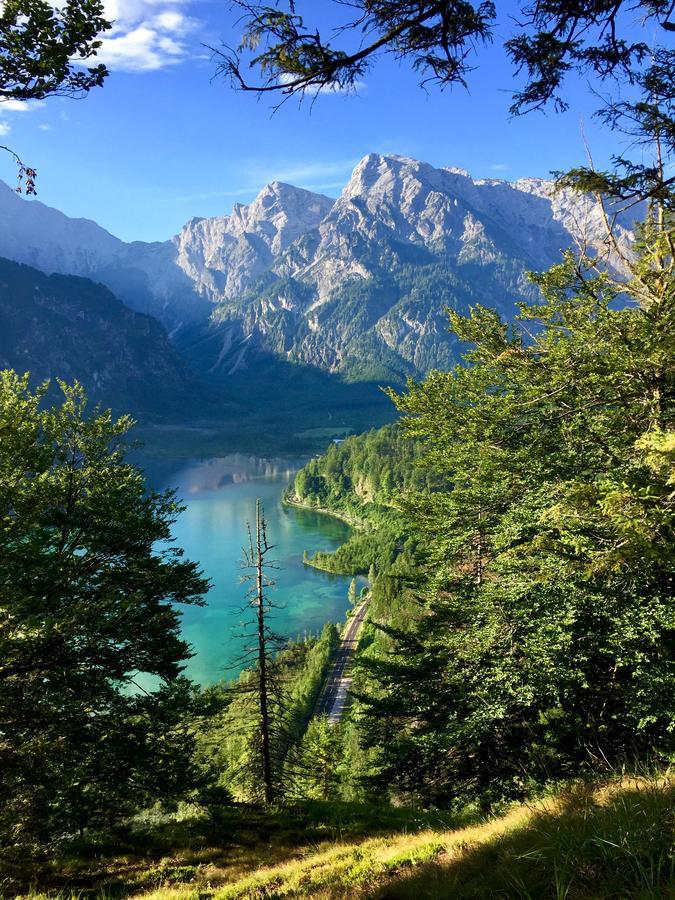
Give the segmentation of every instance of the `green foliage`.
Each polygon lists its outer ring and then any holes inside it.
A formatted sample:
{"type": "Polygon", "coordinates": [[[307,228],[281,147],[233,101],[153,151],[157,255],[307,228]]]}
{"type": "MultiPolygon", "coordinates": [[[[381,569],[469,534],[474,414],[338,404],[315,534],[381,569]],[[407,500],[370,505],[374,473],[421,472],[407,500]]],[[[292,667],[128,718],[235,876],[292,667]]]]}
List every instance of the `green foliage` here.
{"type": "Polygon", "coordinates": [[[218,833],[213,833],[194,808],[190,817],[135,838],[136,843],[122,854],[119,847],[97,848],[95,858],[72,858],[69,863],[67,892],[56,889],[61,881],[43,882],[30,900],[68,898],[90,892],[102,897],[153,895],[192,900],[196,897],[315,897],[462,898],[501,896],[517,898],[573,897],[577,900],[626,897],[655,900],[670,896],[675,879],[672,850],[672,817],[674,793],[672,779],[644,778],[634,781],[625,777],[604,788],[581,783],[488,820],[467,812],[461,815],[430,813],[413,808],[318,801],[297,802],[284,809],[230,808],[218,833]]]}
{"type": "Polygon", "coordinates": [[[326,507],[332,511],[352,514],[358,518],[378,512],[377,507],[391,506],[399,491],[420,490],[434,485],[433,475],[418,466],[418,458],[421,445],[420,441],[406,437],[398,425],[391,425],[330,445],[324,454],[311,460],[297,473],[294,485],[294,497],[300,502],[317,507],[326,507]]]}
{"type": "Polygon", "coordinates": [[[286,771],[289,782],[289,795],[308,799],[329,801],[341,798],[343,785],[346,779],[342,728],[330,724],[326,716],[318,716],[311,720],[301,741],[287,759],[286,771]]]}
{"type": "Polygon", "coordinates": [[[398,491],[425,491],[434,489],[435,476],[418,465],[421,442],[405,438],[399,426],[391,425],[330,445],[324,454],[309,461],[296,476],[290,500],[341,514],[358,526],[348,540],[333,553],[318,552],[311,557],[305,556],[305,563],[335,574],[366,574],[386,571],[403,547],[406,539],[405,530],[400,514],[395,506],[398,491]]]}
{"type": "Polygon", "coordinates": [[[354,575],[366,575],[371,570],[382,571],[388,567],[394,559],[400,547],[401,522],[394,516],[392,522],[375,525],[370,520],[365,531],[356,531],[334,552],[317,551],[313,556],[304,558],[304,563],[333,574],[354,575]]]}
{"type": "Polygon", "coordinates": [[[278,85],[287,93],[328,88],[352,89],[369,67],[369,57],[381,48],[410,59],[415,69],[421,70],[428,79],[444,84],[463,81],[468,68],[465,45],[488,40],[495,11],[492,2],[484,2],[475,8],[468,3],[461,7],[443,2],[401,2],[397,0],[378,0],[377,3],[356,2],[356,21],[350,24],[373,36],[370,45],[351,54],[322,40],[318,29],[306,28],[302,17],[296,13],[294,2],[288,4],[288,11],[258,3],[237,2],[245,14],[245,25],[239,51],[254,54],[249,64],[259,68],[262,81],[261,85],[249,86],[242,75],[239,54],[232,51],[218,53],[222,60],[218,70],[231,78],[236,87],[260,92],[277,90],[278,85]]]}
{"type": "Polygon", "coordinates": [[[328,437],[360,431],[391,420],[396,413],[377,383],[348,384],[343,378],[312,366],[289,362],[271,355],[259,357],[254,367],[231,374],[211,365],[217,359],[225,336],[215,324],[206,336],[188,327],[174,339],[179,352],[218,396],[221,406],[213,418],[213,428],[196,427],[190,435],[189,447],[185,448],[185,430],[178,431],[178,436],[183,438],[182,446],[165,448],[171,433],[162,428],[161,442],[154,438],[153,453],[194,457],[195,452],[206,457],[231,453],[232,445],[256,453],[284,453],[288,455],[304,455],[322,450],[328,437]],[[279,386],[279,391],[270,391],[271,383],[279,386]],[[205,371],[205,360],[210,360],[209,371],[205,371]]]}
{"type": "MultiPolygon", "coordinates": [[[[182,416],[198,402],[206,415],[214,402],[187,372],[182,361],[170,343],[163,327],[151,317],[132,311],[103,286],[87,279],[68,275],[47,275],[31,267],[0,258],[0,316],[3,326],[0,336],[0,367],[30,372],[33,387],[57,373],[62,380],[83,383],[90,400],[110,406],[115,410],[146,416],[182,416]]],[[[58,402],[62,394],[54,378],[48,392],[49,401],[58,402]]]]}
{"type": "Polygon", "coordinates": [[[510,327],[493,311],[477,306],[469,317],[451,316],[457,337],[472,344],[465,365],[448,374],[434,373],[396,398],[409,437],[423,439],[426,465],[452,488],[400,497],[421,561],[408,596],[415,627],[389,619],[380,651],[363,662],[374,682],[365,737],[382,748],[375,779],[441,804],[477,796],[485,801],[527,793],[533,782],[572,775],[583,768],[618,764],[630,757],[672,753],[675,608],[674,603],[675,537],[672,499],[675,373],[675,309],[662,230],[647,223],[629,289],[637,302],[617,308],[618,287],[603,275],[589,276],[572,257],[535,279],[544,294],[542,304],[521,307],[520,324],[510,327]]]}
{"type": "MultiPolygon", "coordinates": [[[[633,782],[628,778],[603,788],[581,783],[541,801],[514,807],[494,818],[436,816],[413,809],[314,801],[295,805],[285,811],[265,811],[264,817],[251,811],[232,810],[229,828],[246,837],[225,853],[211,844],[196,854],[181,848],[173,856],[205,862],[204,866],[176,865],[179,875],[186,868],[184,887],[176,880],[166,895],[182,900],[206,894],[217,898],[314,897],[428,898],[470,900],[486,897],[541,898],[567,898],[594,900],[624,897],[658,900],[671,895],[675,879],[672,846],[673,780],[653,778],[633,782]]],[[[157,883],[145,877],[141,866],[128,867],[124,892],[138,894],[157,883]]],[[[156,880],[157,868],[149,871],[156,880]]]]}
{"type": "MultiPolygon", "coordinates": [[[[444,898],[449,895],[460,898],[500,895],[522,898],[549,897],[561,898],[636,897],[653,900],[669,895],[675,883],[670,805],[673,799],[673,784],[654,782],[595,792],[583,785],[564,791],[558,800],[542,804],[532,817],[487,841],[482,841],[455,856],[440,856],[430,865],[418,865],[399,879],[393,895],[398,898],[444,898]]],[[[389,886],[375,896],[393,896],[389,886]]]]}
{"type": "Polygon", "coordinates": [[[348,600],[351,606],[355,606],[359,599],[358,589],[356,580],[357,579],[353,578],[350,583],[348,593],[348,600]]]}
{"type": "Polygon", "coordinates": [[[193,882],[198,874],[198,867],[189,865],[162,865],[148,871],[147,876],[147,882],[151,885],[158,887],[188,883],[193,882]]]}
{"type": "Polygon", "coordinates": [[[186,562],[170,543],[170,528],[179,510],[172,493],[148,493],[141,473],[125,461],[120,444],[132,424],[128,417],[114,421],[108,412],[87,416],[83,388],[62,384],[63,398],[59,405],[43,406],[46,386],[32,393],[25,378],[5,370],[0,373],[0,764],[0,835],[8,862],[42,852],[60,839],[89,827],[109,826],[147,802],[184,796],[200,777],[192,762],[191,719],[200,707],[189,682],[180,675],[189,648],[180,636],[178,603],[199,603],[207,585],[194,563],[186,562]],[[157,689],[138,689],[137,678],[154,675],[157,689]]]}
{"type": "MultiPolygon", "coordinates": [[[[472,66],[471,56],[501,31],[494,2],[456,3],[449,0],[354,0],[352,18],[336,17],[333,25],[324,23],[324,33],[332,29],[332,38],[325,39],[316,24],[299,15],[293,2],[272,7],[263,2],[235,1],[243,12],[244,33],[238,49],[219,52],[219,72],[230,79],[235,88],[261,93],[299,94],[335,89],[352,91],[376,59],[385,52],[410,62],[413,69],[423,75],[423,84],[464,84],[472,66]],[[257,83],[250,83],[243,72],[251,66],[260,73],[257,83]],[[348,36],[354,30],[369,37],[353,46],[348,36]]],[[[518,73],[525,74],[525,85],[516,92],[511,109],[515,114],[553,102],[558,110],[568,107],[561,91],[564,80],[574,70],[603,79],[622,78],[633,84],[645,59],[655,50],[656,35],[673,31],[672,8],[668,2],[643,0],[636,5],[596,2],[582,8],[566,0],[553,0],[544,4],[519,4],[511,24],[516,29],[503,44],[518,73]],[[642,41],[627,12],[638,9],[640,24],[649,29],[642,41]]]]}
{"type": "Polygon", "coordinates": [[[0,16],[0,97],[17,100],[42,99],[50,95],[78,96],[103,83],[108,71],[103,64],[85,68],[82,63],[94,56],[101,45],[98,35],[111,26],[104,17],[103,3],[98,0],[69,0],[56,8],[43,0],[5,0],[0,16]]]}
{"type": "MultiPolygon", "coordinates": [[[[272,724],[272,752],[276,796],[282,798],[293,791],[292,776],[288,769],[287,757],[302,740],[312,715],[326,674],[339,640],[337,628],[328,622],[319,637],[292,644],[272,660],[270,706],[270,720],[272,724]]],[[[234,683],[214,687],[209,691],[228,700],[227,706],[219,715],[207,720],[198,735],[198,757],[204,768],[216,774],[219,782],[238,800],[255,801],[260,799],[261,781],[258,748],[260,738],[258,713],[255,695],[249,688],[258,679],[255,670],[245,670],[234,683]]]]}

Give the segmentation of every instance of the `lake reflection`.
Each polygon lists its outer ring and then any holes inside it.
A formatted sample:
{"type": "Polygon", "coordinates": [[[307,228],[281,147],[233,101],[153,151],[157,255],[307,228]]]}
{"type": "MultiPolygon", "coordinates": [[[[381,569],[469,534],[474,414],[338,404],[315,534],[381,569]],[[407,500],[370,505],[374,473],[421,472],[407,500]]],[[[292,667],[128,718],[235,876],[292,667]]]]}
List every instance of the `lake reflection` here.
{"type": "Polygon", "coordinates": [[[212,584],[205,607],[183,607],[182,630],[196,655],[188,662],[186,674],[204,685],[235,674],[243,667],[240,659],[244,643],[239,626],[245,597],[245,586],[240,584],[242,551],[247,538],[246,523],[254,519],[256,497],[262,499],[268,526],[268,539],[275,548],[272,556],[280,568],[272,574],[277,583],[273,593],[274,602],[284,608],[275,611],[274,631],[292,637],[319,630],[326,621],[340,621],[346,612],[349,578],[322,573],[303,565],[303,551],[333,550],[348,537],[349,529],[343,522],[314,512],[284,507],[281,502],[282,493],[302,464],[302,460],[267,460],[237,454],[227,457],[193,463],[160,478],[146,467],[154,483],[166,487],[175,487],[186,508],[174,527],[176,545],[184,549],[186,558],[197,561],[212,584]]]}

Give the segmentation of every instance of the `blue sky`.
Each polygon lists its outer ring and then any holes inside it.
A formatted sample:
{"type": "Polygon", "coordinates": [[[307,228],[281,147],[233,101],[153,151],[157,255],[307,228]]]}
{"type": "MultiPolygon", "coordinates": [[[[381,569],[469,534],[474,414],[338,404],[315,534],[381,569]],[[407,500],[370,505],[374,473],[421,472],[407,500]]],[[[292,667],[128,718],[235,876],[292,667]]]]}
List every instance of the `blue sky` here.
{"type": "MultiPolygon", "coordinates": [[[[272,116],[271,100],[234,92],[224,81],[213,79],[215,66],[203,44],[237,43],[236,17],[226,2],[206,3],[187,0],[108,0],[109,16],[115,20],[114,30],[104,45],[102,57],[112,71],[104,86],[80,101],[53,98],[37,104],[0,104],[1,138],[38,170],[38,199],[71,215],[91,218],[125,240],[162,240],[177,232],[189,217],[228,214],[234,202],[249,202],[264,184],[275,178],[337,197],[356,162],[368,152],[399,153],[440,165],[466,168],[476,177],[515,178],[544,175],[583,161],[582,125],[596,162],[602,164],[615,148],[609,137],[590,118],[597,103],[584,80],[569,82],[570,111],[563,115],[534,113],[517,119],[509,118],[510,93],[517,84],[497,38],[493,47],[481,52],[468,90],[423,90],[409,67],[385,56],[368,72],[356,96],[324,95],[314,104],[290,101],[272,116]]],[[[13,185],[15,178],[10,161],[0,160],[0,177],[13,185]]],[[[321,18],[334,6],[327,0],[313,0],[311,7],[321,18]]],[[[498,35],[507,36],[509,25],[498,28],[498,35]]]]}

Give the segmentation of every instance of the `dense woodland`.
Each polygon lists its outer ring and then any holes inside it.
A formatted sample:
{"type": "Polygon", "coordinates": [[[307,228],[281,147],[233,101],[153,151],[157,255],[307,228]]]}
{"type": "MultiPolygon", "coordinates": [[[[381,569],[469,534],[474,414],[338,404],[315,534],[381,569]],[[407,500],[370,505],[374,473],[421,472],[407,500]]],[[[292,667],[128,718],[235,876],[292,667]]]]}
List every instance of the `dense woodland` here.
{"type": "Polygon", "coordinates": [[[401,492],[422,491],[434,485],[433,473],[420,466],[421,441],[405,437],[399,425],[391,425],[333,444],[321,455],[308,462],[295,477],[294,493],[299,501],[321,508],[326,507],[362,518],[365,511],[382,507],[393,508],[401,492]]]}
{"type": "Polygon", "coordinates": [[[347,439],[338,444],[333,443],[324,454],[313,458],[297,475],[286,496],[289,502],[327,510],[357,525],[349,539],[333,553],[319,552],[305,559],[306,564],[338,574],[366,575],[386,569],[394,560],[405,541],[405,529],[397,500],[402,490],[427,490],[433,483],[433,476],[418,466],[420,442],[405,438],[397,424],[347,439]]]}
{"type": "Polygon", "coordinates": [[[408,595],[403,624],[385,610],[381,653],[373,652],[364,663],[363,716],[369,745],[381,747],[377,777],[442,804],[459,796],[493,798],[523,794],[534,784],[592,769],[626,765],[637,759],[667,762],[672,752],[673,617],[672,468],[673,463],[673,298],[651,279],[659,236],[647,230],[636,276],[658,290],[645,305],[616,303],[618,290],[602,276],[581,280],[572,258],[539,279],[546,302],[522,308],[521,323],[509,327],[490,310],[478,308],[468,320],[453,316],[453,326],[462,339],[474,342],[465,366],[451,374],[434,374],[397,399],[407,433],[425,440],[425,463],[452,483],[452,489],[400,495],[409,534],[416,539],[411,560],[397,560],[400,589],[408,595]],[[410,607],[418,609],[415,626],[409,628],[410,607]]]}
{"type": "MultiPolygon", "coordinates": [[[[333,445],[300,472],[286,499],[341,515],[354,522],[354,535],[338,552],[306,560],[325,569],[369,576],[369,621],[358,645],[351,711],[336,727],[313,714],[339,635],[330,623],[319,636],[278,649],[261,570],[248,612],[261,640],[257,657],[235,682],[201,689],[182,675],[190,651],[180,632],[180,606],[202,603],[208,581],[170,540],[180,499],[152,491],[127,455],[131,419],[89,406],[79,383],[32,387],[29,377],[4,369],[0,382],[0,892],[20,896],[37,889],[130,895],[165,889],[190,897],[335,896],[455,896],[663,897],[673,888],[672,775],[675,711],[675,183],[674,51],[623,39],[618,6],[577,9],[557,2],[529,9],[530,31],[509,42],[510,53],[529,78],[513,109],[559,100],[563,76],[571,67],[629,81],[639,98],[607,103],[602,119],[640,143],[638,162],[617,158],[610,172],[582,166],[558,178],[562,186],[646,210],[631,250],[619,245],[606,212],[606,257],[567,252],[549,271],[535,274],[514,319],[500,315],[501,298],[479,297],[467,316],[448,309],[453,346],[466,348],[461,363],[448,371],[433,371],[390,396],[401,417],[396,425],[333,445]],[[189,854],[195,863],[151,868],[147,861],[189,854]],[[242,867],[212,882],[240,852],[242,867]]],[[[95,0],[53,11],[38,1],[28,18],[19,3],[6,3],[0,26],[7,48],[0,59],[0,96],[24,100],[97,87],[106,75],[104,67],[74,69],[73,51],[92,57],[98,33],[108,27],[95,0]]],[[[432,3],[354,3],[384,46],[446,84],[464,80],[466,44],[489,39],[494,7],[432,3]]],[[[258,48],[264,91],[353,86],[372,50],[354,58],[305,31],[301,17],[248,4],[247,49],[258,48]]],[[[638,4],[653,26],[672,32],[671,5],[638,4]]],[[[236,54],[226,59],[225,70],[244,87],[236,54]]],[[[35,172],[19,162],[21,176],[33,189],[35,172]]]]}

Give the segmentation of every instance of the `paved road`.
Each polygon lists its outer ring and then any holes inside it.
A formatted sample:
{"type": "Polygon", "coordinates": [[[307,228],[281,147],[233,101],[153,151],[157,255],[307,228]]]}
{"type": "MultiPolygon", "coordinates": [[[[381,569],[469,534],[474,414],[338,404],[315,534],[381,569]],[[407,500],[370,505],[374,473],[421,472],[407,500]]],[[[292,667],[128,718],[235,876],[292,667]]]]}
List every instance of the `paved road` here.
{"type": "Polygon", "coordinates": [[[352,683],[351,670],[352,659],[357,646],[360,633],[369,603],[368,597],[357,606],[349,619],[338,649],[336,657],[318,702],[316,710],[316,715],[327,715],[330,724],[336,724],[340,721],[349,702],[349,691],[352,683]]]}

